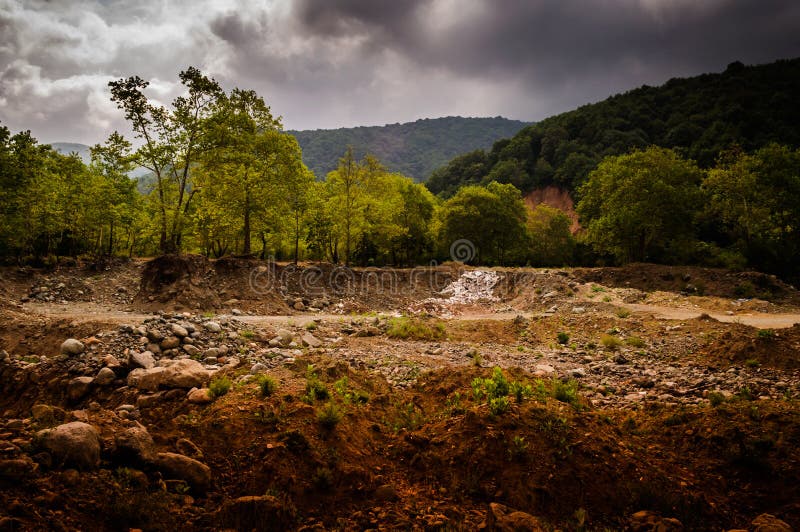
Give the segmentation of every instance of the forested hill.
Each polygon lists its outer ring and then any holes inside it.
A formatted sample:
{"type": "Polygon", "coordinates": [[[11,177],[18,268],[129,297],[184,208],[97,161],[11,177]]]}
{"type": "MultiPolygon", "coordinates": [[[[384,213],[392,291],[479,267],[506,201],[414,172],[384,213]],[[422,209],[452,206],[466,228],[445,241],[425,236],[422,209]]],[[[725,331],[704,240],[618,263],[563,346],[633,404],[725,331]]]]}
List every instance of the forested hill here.
{"type": "Polygon", "coordinates": [[[489,152],[475,151],[461,155],[435,171],[426,184],[432,192],[448,197],[463,185],[495,181],[512,184],[525,191],[555,183],[573,191],[605,156],[627,153],[633,149],[653,145],[678,149],[684,156],[694,159],[703,167],[711,167],[720,151],[736,143],[749,152],[772,141],[796,147],[800,144],[800,58],[756,66],[746,66],[738,62],[730,64],[724,72],[671,80],[659,87],[645,86],[569,112],[557,115],[525,128],[511,138],[498,141],[489,152]]]}
{"type": "Polygon", "coordinates": [[[528,123],[499,117],[480,118],[446,117],[433,119],[422,119],[408,123],[369,127],[342,128],[329,130],[288,131],[296,137],[302,149],[304,163],[321,179],[337,166],[348,145],[354,148],[356,157],[361,158],[366,152],[374,155],[391,170],[412,177],[418,181],[427,179],[434,169],[444,164],[458,154],[477,149],[489,149],[495,141],[515,134],[528,123]]]}

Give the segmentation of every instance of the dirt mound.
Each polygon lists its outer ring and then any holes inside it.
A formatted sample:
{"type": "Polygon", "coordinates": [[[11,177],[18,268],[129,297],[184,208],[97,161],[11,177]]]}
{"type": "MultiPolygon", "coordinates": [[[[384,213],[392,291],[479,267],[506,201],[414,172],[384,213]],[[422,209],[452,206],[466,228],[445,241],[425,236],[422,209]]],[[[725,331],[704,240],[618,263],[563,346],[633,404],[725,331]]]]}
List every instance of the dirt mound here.
{"type": "Polygon", "coordinates": [[[668,266],[642,263],[616,267],[592,268],[576,268],[571,270],[573,275],[583,283],[591,282],[612,287],[633,288],[647,292],[666,291],[701,296],[714,296],[734,299],[739,298],[748,299],[757,298],[776,303],[796,306],[800,306],[800,293],[793,287],[783,282],[775,276],[756,272],[738,272],[722,269],[687,266],[668,266]]]}
{"type": "Polygon", "coordinates": [[[192,309],[215,308],[220,306],[219,297],[212,283],[213,271],[208,260],[203,257],[194,255],[164,255],[149,261],[143,269],[139,291],[135,298],[135,303],[141,308],[188,308],[192,309]]]}
{"type": "Polygon", "coordinates": [[[710,361],[717,361],[726,365],[740,365],[744,364],[755,367],[760,366],[790,370],[800,369],[800,325],[796,325],[790,328],[777,330],[766,329],[757,331],[749,327],[740,326],[725,332],[702,352],[710,361]]]}
{"type": "Polygon", "coordinates": [[[338,313],[364,312],[378,310],[404,310],[412,303],[436,295],[458,276],[458,270],[448,266],[414,268],[410,269],[376,268],[351,268],[327,263],[285,264],[246,258],[224,258],[213,261],[200,256],[185,255],[160,257],[147,263],[142,273],[141,288],[135,299],[136,307],[146,310],[168,309],[172,310],[195,309],[238,309],[245,312],[263,314],[288,314],[310,308],[338,313]]]}

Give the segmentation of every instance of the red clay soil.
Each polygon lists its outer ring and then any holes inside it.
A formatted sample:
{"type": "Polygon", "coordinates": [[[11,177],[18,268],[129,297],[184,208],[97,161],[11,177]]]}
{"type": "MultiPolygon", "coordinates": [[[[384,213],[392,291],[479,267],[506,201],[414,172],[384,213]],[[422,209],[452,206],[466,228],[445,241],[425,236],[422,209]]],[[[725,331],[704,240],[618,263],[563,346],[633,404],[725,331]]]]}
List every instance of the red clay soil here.
{"type": "Polygon", "coordinates": [[[529,208],[533,209],[540,204],[544,204],[562,211],[569,217],[572,222],[570,230],[574,234],[578,233],[581,228],[578,215],[574,206],[574,201],[570,194],[567,190],[554,186],[547,187],[533,190],[524,197],[524,201],[529,208]]]}
{"type": "MultiPolygon", "coordinates": [[[[0,504],[27,528],[106,529],[137,527],[155,530],[213,530],[236,525],[240,530],[315,527],[351,529],[475,529],[484,520],[489,502],[500,502],[566,529],[577,529],[576,515],[583,511],[589,528],[625,528],[629,514],[646,508],[681,520],[688,530],[714,530],[743,527],[761,512],[776,513],[793,526],[800,526],[800,511],[792,487],[800,481],[800,417],[792,405],[780,402],[731,401],[716,408],[650,408],[634,412],[590,410],[582,401],[573,405],[552,399],[511,401],[507,413],[491,415],[487,403],[472,398],[471,381],[490,372],[475,368],[434,372],[409,391],[392,391],[380,378],[315,359],[317,378],[326,383],[342,420],[325,429],[318,419],[327,402],[303,403],[307,371],[304,360],[277,376],[281,383],[276,395],[262,399],[254,384],[238,387],[209,406],[192,405],[169,394],[142,414],[159,451],[172,451],[183,437],[196,444],[214,475],[208,493],[188,493],[171,484],[161,491],[157,472],[141,472],[104,455],[100,471],[81,473],[41,467],[38,476],[0,489],[0,504]],[[231,516],[230,501],[237,497],[266,495],[274,506],[268,515],[231,516]],[[369,401],[360,405],[337,391],[333,382],[347,376],[346,390],[364,392],[369,401]]],[[[106,410],[85,409],[90,421],[110,442],[121,421],[106,410]]],[[[108,396],[91,399],[107,406],[130,401],[136,392],[119,389],[108,396]]],[[[37,400],[29,397],[26,404],[2,402],[20,415],[37,400]]],[[[533,382],[527,374],[509,371],[509,380],[533,382]]]]}

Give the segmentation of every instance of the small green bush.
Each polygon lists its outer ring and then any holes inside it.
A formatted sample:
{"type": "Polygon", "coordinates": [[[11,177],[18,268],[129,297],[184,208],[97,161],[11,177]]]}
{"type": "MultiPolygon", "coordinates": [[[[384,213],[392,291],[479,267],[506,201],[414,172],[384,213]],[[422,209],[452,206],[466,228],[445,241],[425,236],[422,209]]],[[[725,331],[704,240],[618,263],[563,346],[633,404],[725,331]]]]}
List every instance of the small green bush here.
{"type": "Polygon", "coordinates": [[[716,407],[724,403],[726,399],[724,394],[717,392],[709,392],[708,399],[712,407],[716,407]]]}
{"type": "Polygon", "coordinates": [[[557,339],[558,343],[562,345],[566,345],[569,342],[570,336],[568,333],[564,332],[558,332],[557,335],[557,339]]]}
{"type": "Polygon", "coordinates": [[[523,402],[523,400],[527,398],[532,397],[534,393],[531,385],[518,382],[519,381],[515,381],[510,384],[510,393],[515,399],[518,404],[523,402]]]}
{"type": "Polygon", "coordinates": [[[603,334],[600,338],[600,343],[605,347],[612,350],[616,350],[622,345],[622,341],[618,338],[612,335],[608,334],[603,334]]]}
{"type": "Polygon", "coordinates": [[[644,340],[639,337],[635,336],[631,336],[625,339],[625,343],[630,346],[636,348],[643,348],[646,344],[644,340]]]}
{"type": "Polygon", "coordinates": [[[433,340],[439,340],[445,338],[445,325],[441,322],[437,322],[430,324],[420,319],[407,317],[403,317],[393,318],[389,321],[389,325],[386,333],[388,337],[398,339],[433,340]]]}
{"type": "Polygon", "coordinates": [[[629,309],[623,308],[619,308],[616,313],[618,317],[623,319],[627,318],[631,315],[631,311],[629,309]]]}
{"type": "Polygon", "coordinates": [[[567,403],[575,406],[579,405],[579,401],[578,390],[579,386],[576,380],[572,379],[565,381],[558,379],[554,379],[552,382],[552,394],[555,399],[561,402],[567,403]]]}
{"type": "Polygon", "coordinates": [[[772,329],[760,329],[757,333],[757,337],[760,339],[773,339],[776,335],[774,330],[772,329]]]}
{"type": "Polygon", "coordinates": [[[231,380],[227,377],[223,376],[214,379],[210,382],[209,389],[213,397],[219,397],[223,396],[228,393],[232,385],[231,380]]]}
{"type": "Polygon", "coordinates": [[[339,408],[333,402],[329,402],[318,412],[317,417],[319,422],[322,427],[328,430],[334,429],[342,419],[342,414],[339,408]]]}
{"type": "Polygon", "coordinates": [[[510,460],[516,460],[520,461],[524,459],[528,450],[529,446],[528,442],[526,442],[524,436],[515,435],[509,443],[509,447],[508,452],[510,460]]]}
{"type": "Polygon", "coordinates": [[[267,375],[259,375],[257,382],[262,396],[266,396],[265,397],[273,395],[277,388],[277,382],[271,377],[267,375]]]}
{"type": "Polygon", "coordinates": [[[510,404],[508,398],[504,396],[490,399],[489,404],[489,410],[491,414],[496,416],[501,415],[508,411],[510,404]]]}

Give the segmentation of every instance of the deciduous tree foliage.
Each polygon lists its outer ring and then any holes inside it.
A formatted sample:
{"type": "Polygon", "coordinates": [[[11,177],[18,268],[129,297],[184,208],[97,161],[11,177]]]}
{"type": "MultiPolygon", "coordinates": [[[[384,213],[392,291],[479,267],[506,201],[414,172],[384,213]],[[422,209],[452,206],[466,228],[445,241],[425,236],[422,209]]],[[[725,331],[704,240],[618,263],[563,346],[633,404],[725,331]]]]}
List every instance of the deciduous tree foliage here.
{"type": "Polygon", "coordinates": [[[704,174],[693,161],[685,160],[672,150],[654,147],[626,155],[606,158],[589,176],[587,181],[579,190],[580,200],[576,208],[586,229],[586,239],[597,252],[614,257],[618,262],[645,261],[681,262],[680,252],[693,237],[693,219],[700,205],[700,185],[704,174]]]}
{"type": "Polygon", "coordinates": [[[463,187],[450,199],[443,204],[439,214],[439,236],[440,253],[447,254],[452,243],[465,238],[475,246],[475,255],[471,262],[478,264],[510,264],[522,262],[528,251],[528,241],[526,229],[527,212],[519,190],[512,185],[493,182],[486,187],[474,186],[463,187]]]}

